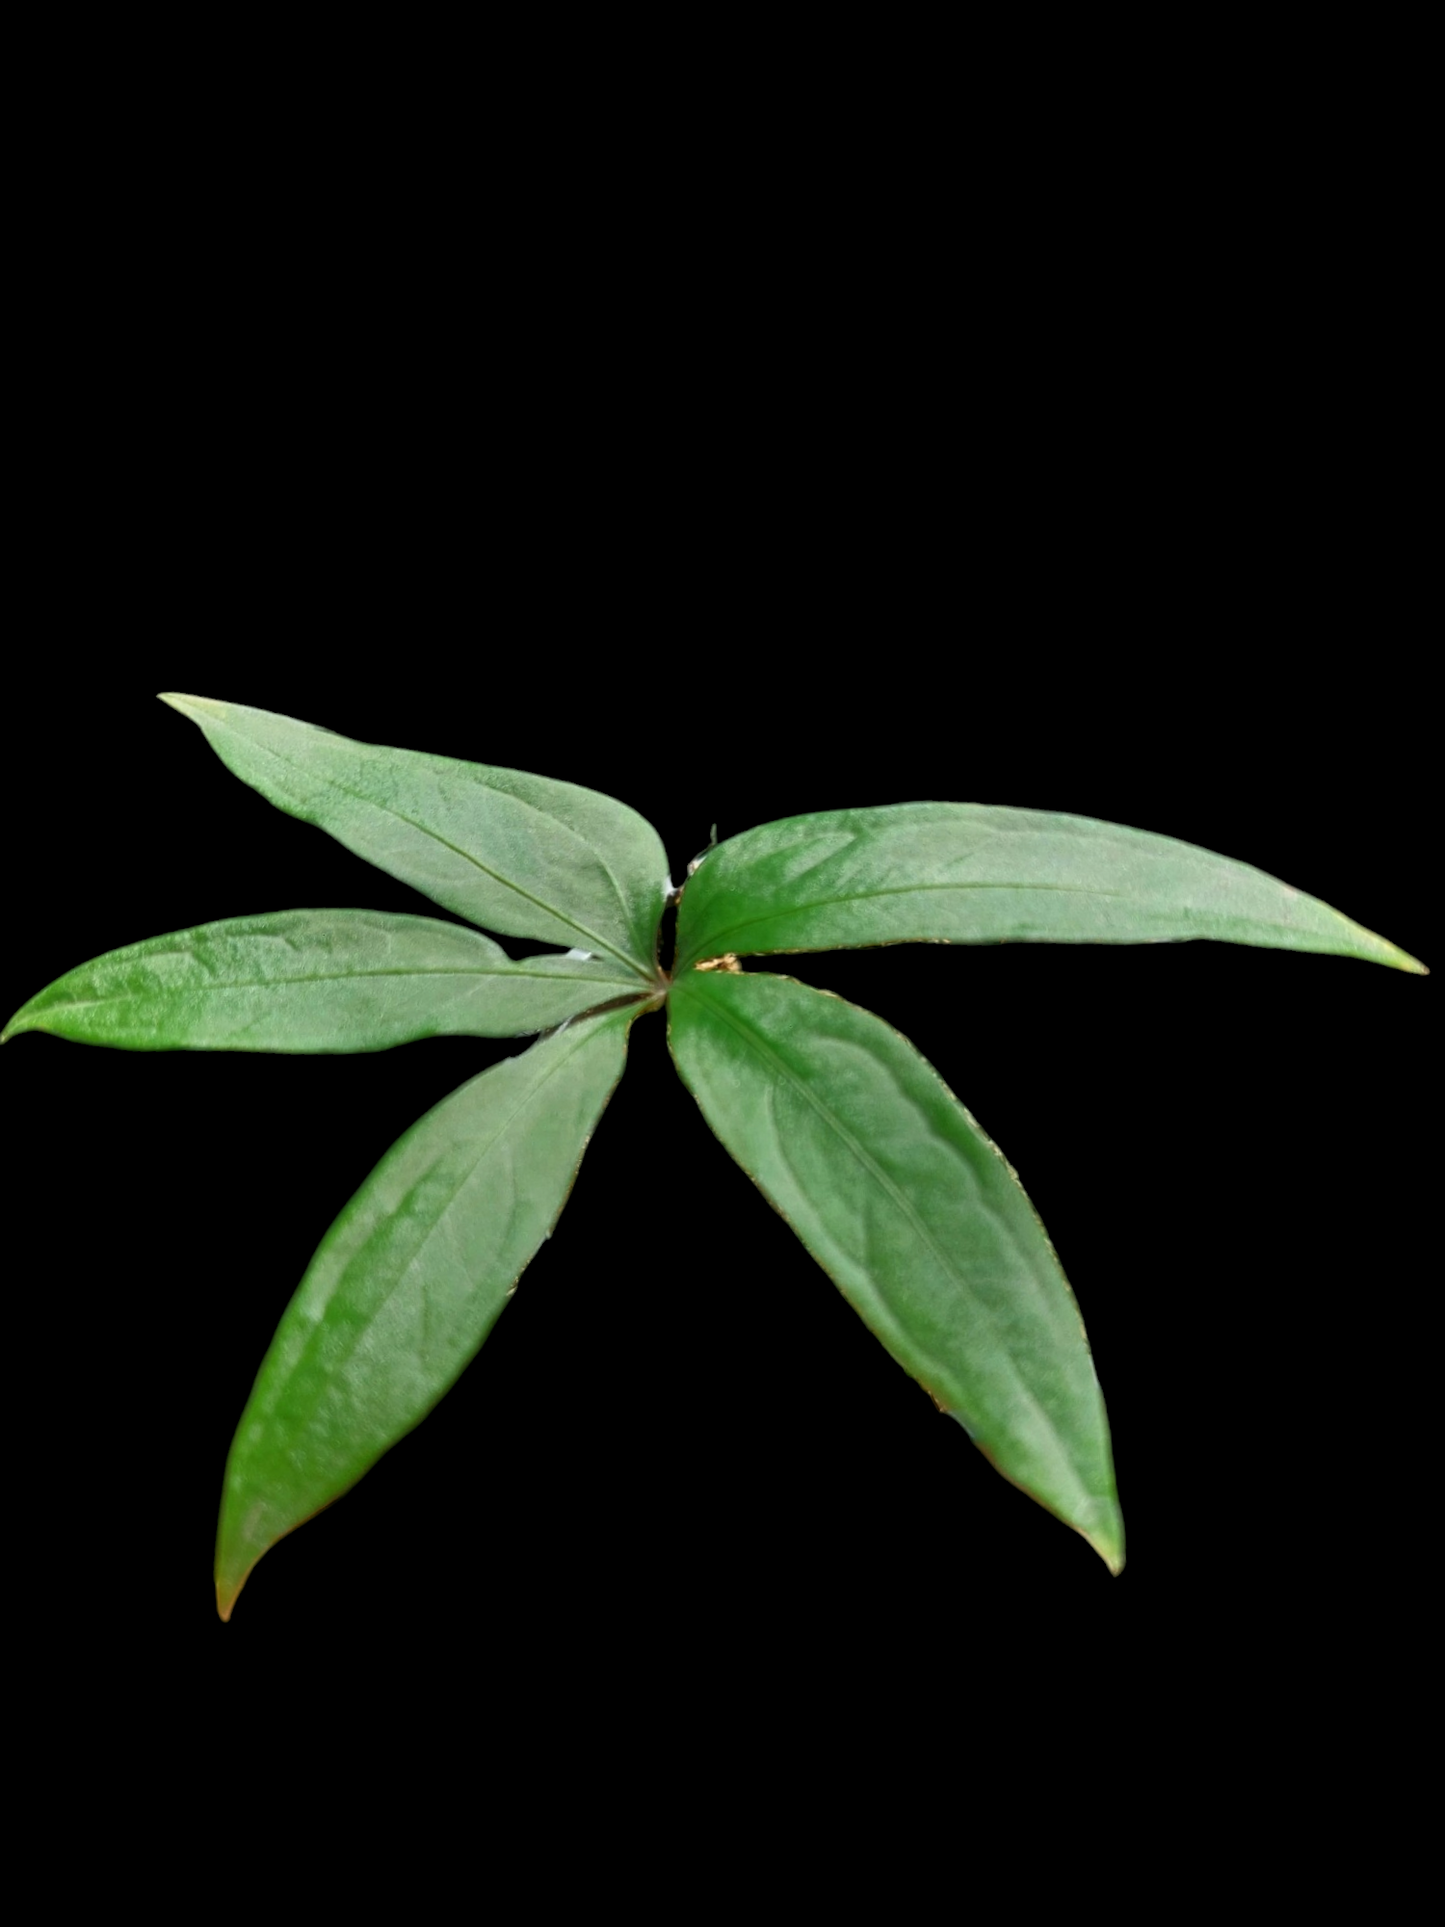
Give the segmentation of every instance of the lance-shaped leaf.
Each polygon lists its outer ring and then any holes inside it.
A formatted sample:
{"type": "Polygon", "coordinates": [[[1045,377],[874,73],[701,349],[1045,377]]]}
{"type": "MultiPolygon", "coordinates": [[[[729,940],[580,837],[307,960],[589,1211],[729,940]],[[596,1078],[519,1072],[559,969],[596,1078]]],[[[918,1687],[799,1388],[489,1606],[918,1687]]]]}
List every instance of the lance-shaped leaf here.
{"type": "Polygon", "coordinates": [[[604,955],[649,977],[654,973],[654,939],[667,889],[667,861],[656,831],[638,814],[614,799],[574,785],[520,772],[405,750],[368,745],[269,711],[170,693],[161,698],[197,723],[227,767],[284,811],[324,829],[353,851],[466,919],[491,930],[604,955]]]}
{"type": "Polygon", "coordinates": [[[377,1050],[422,1037],[449,1034],[512,1036],[551,1028],[588,1009],[641,991],[635,974],[611,960],[548,955],[514,962],[492,940],[473,930],[423,917],[348,910],[302,910],[226,920],[124,946],[70,971],[30,999],[13,1017],[0,1039],[38,1029],[79,1041],[136,1049],[229,1049],[253,1051],[344,1052],[377,1050]]]}
{"type": "Polygon", "coordinates": [[[562,1211],[588,1140],[622,1072],[631,1011],[584,1018],[471,1080],[427,1114],[392,1147],[328,1231],[276,1332],[237,1430],[227,1465],[217,1550],[217,1599],[226,1619],[251,1569],[269,1546],[347,1490],[437,1403],[482,1344],[526,1266],[562,1211]]]}
{"type": "Polygon", "coordinates": [[[889,1352],[961,1423],[1000,1471],[1087,1538],[1115,1573],[1123,1564],[1123,1539],[1104,1407],[1077,1305],[1042,1226],[1001,1154],[912,1045],[879,1018],[839,998],[781,977],[721,970],[685,973],[670,997],[670,1044],[677,1065],[713,1130],[817,1259],[889,1352]]]}
{"type": "Polygon", "coordinates": [[[1016,941],[1135,943],[1198,938],[1349,955],[1423,973],[1416,959],[1317,900],[1250,866],[1165,836],[1072,815],[969,804],[921,803],[803,815],[766,824],[727,840],[708,853],[685,889],[678,920],[678,968],[706,958],[922,941],[977,943],[1016,941]]]}

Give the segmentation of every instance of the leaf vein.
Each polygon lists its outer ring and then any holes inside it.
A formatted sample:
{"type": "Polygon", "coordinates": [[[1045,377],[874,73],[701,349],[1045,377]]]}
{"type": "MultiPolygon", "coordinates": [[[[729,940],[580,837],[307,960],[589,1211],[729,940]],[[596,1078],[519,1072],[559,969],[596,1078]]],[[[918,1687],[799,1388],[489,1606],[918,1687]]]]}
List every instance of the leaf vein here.
{"type": "Polygon", "coordinates": [[[731,948],[731,939],[737,932],[799,912],[900,894],[909,895],[935,891],[1003,890],[1064,893],[1103,898],[1127,898],[1130,893],[1079,886],[1014,882],[949,882],[945,883],[913,883],[870,890],[849,891],[802,902],[791,901],[751,917],[723,926],[722,934],[704,939],[709,943],[724,943],[731,948]]]}

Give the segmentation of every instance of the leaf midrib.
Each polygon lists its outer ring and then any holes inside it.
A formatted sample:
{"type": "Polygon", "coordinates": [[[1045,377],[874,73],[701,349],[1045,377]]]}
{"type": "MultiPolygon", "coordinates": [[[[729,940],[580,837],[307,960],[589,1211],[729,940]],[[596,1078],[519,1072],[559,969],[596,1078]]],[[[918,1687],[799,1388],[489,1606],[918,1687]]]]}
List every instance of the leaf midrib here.
{"type": "MultiPolygon", "coordinates": [[[[1059,884],[1039,884],[973,881],[975,882],[912,883],[871,890],[859,890],[806,901],[790,901],[753,917],[726,925],[720,934],[705,938],[707,942],[723,942],[739,931],[794,914],[846,903],[861,902],[898,894],[910,895],[936,891],[992,890],[1021,890],[1073,894],[1105,898],[1126,898],[1130,893],[1059,884]]],[[[692,961],[697,953],[691,951],[687,961],[692,961]]]]}
{"type": "Polygon", "coordinates": [[[84,1009],[119,1003],[154,1000],[170,996],[192,997],[201,993],[219,994],[227,991],[260,988],[265,989],[302,983],[343,983],[380,977],[429,977],[434,976],[492,978],[519,977],[558,984],[583,983],[602,988],[612,987],[632,989],[632,979],[597,978],[583,974],[517,969],[516,970],[435,969],[371,970],[346,973],[292,976],[253,980],[236,980],[147,991],[125,991],[101,998],[60,1000],[43,1008],[50,1011],[84,1009]]]}

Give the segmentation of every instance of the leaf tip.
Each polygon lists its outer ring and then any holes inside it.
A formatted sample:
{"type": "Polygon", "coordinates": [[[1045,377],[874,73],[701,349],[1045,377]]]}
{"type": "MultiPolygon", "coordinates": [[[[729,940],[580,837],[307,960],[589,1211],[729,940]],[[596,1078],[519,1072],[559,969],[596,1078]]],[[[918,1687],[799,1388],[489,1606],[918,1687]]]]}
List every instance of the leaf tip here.
{"type": "Polygon", "coordinates": [[[234,1493],[228,1488],[221,1510],[215,1556],[214,1571],[217,1611],[222,1623],[229,1622],[237,1600],[258,1561],[274,1540],[257,1539],[238,1529],[233,1503],[234,1493]]]}
{"type": "Polygon", "coordinates": [[[1411,974],[1429,975],[1428,968],[1420,961],[1376,932],[1346,919],[1350,926],[1353,938],[1353,954],[1366,960],[1383,964],[1411,974]]]}
{"type": "Polygon", "coordinates": [[[1430,975],[1429,969],[1420,961],[1397,947],[1380,938],[1384,954],[1377,952],[1374,959],[1409,974],[1430,975]]]}
{"type": "Polygon", "coordinates": [[[224,1573],[217,1567],[215,1585],[218,1616],[223,1623],[229,1623],[236,1601],[244,1587],[251,1570],[249,1565],[238,1576],[230,1573],[224,1573]]]}
{"type": "Polygon", "coordinates": [[[204,714],[218,717],[224,715],[227,705],[217,701],[174,692],[159,692],[158,699],[195,721],[204,714]]]}
{"type": "Polygon", "coordinates": [[[1103,1560],[1112,1576],[1119,1577],[1125,1563],[1123,1521],[1116,1507],[1111,1507],[1108,1516],[1094,1526],[1081,1529],[1085,1538],[1103,1560]]]}

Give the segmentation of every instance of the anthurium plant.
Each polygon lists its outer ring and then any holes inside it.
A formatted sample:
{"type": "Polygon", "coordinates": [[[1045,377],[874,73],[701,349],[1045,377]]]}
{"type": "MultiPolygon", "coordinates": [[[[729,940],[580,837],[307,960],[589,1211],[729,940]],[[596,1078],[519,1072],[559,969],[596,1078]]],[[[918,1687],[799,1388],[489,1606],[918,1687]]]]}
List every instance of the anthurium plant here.
{"type": "Polygon", "coordinates": [[[585,788],[515,770],[360,743],[267,710],[167,694],[242,781],[465,921],[353,910],[289,910],[216,922],[127,945],[69,972],[31,998],[5,1027],[124,1048],[363,1053],[442,1033],[537,1040],[466,1083],[403,1133],[328,1230],[279,1325],[235,1434],[226,1468],[216,1557],[217,1606],[225,1619],[260,1555],[345,1491],[431,1410],[477,1352],[566,1203],[589,1140],[624,1069],[630,1025],[665,1010],[672,1059],[707,1123],[888,1350],[1011,1481],[1084,1536],[1117,1574],[1125,1545],[1105,1411],[1078,1307],[1046,1233],[1003,1155],[909,1040],[867,1010],[742,959],[881,944],[1039,942],[1130,944],[1199,938],[1349,956],[1421,974],[1424,965],[1324,904],[1245,864],[1157,834],[1076,816],[954,802],[912,802],[794,816],[712,844],[674,888],[657,832],[627,805],[585,788]],[[555,948],[516,960],[484,931],[555,948]],[[674,955],[660,956],[667,912],[676,906],[674,955]]]}

